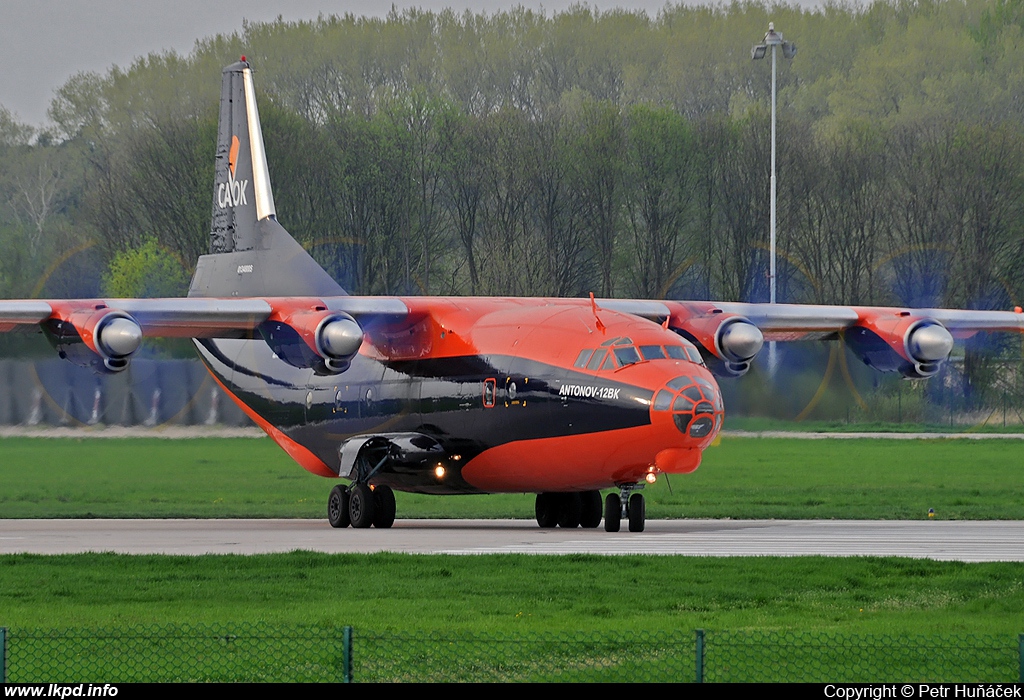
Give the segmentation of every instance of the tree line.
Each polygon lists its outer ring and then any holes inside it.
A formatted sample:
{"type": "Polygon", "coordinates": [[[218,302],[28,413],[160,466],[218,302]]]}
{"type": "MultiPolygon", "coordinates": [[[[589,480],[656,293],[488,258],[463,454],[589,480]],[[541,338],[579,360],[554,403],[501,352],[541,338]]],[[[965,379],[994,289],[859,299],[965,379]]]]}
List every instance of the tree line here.
{"type": "Polygon", "coordinates": [[[580,295],[767,300],[770,67],[748,54],[772,20],[800,49],[793,61],[779,61],[779,300],[796,302],[1007,307],[1023,296],[1024,156],[1022,125],[1024,1],[951,0],[838,5],[815,10],[747,3],[721,7],[668,6],[656,16],[578,6],[550,16],[522,9],[490,14],[408,11],[382,18],[324,17],[312,22],[248,24],[241,33],[204,39],[189,55],[152,54],[127,67],[73,76],[59,89],[50,109],[51,124],[33,128],[0,111],[0,292],[10,296],[64,293],[168,294],[183,291],[197,256],[207,251],[220,68],[245,53],[254,68],[280,221],[353,293],[580,295]],[[48,273],[57,260],[77,271],[70,282],[48,273]]]}

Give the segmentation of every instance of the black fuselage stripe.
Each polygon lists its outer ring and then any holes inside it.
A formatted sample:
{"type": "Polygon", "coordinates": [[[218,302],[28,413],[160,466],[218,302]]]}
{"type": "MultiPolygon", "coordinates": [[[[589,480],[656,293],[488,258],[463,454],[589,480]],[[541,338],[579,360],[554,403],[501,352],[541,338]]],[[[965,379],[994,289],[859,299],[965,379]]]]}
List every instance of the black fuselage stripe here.
{"type": "MultiPolygon", "coordinates": [[[[596,433],[650,424],[651,391],[605,377],[535,361],[501,355],[435,358],[383,363],[359,354],[343,374],[320,376],[285,365],[269,352],[241,353],[256,366],[247,365],[217,348],[217,341],[203,341],[199,352],[210,370],[261,417],[276,426],[330,465],[337,465],[338,445],[349,436],[378,432],[420,432],[436,438],[448,453],[470,458],[490,448],[511,442],[596,433]],[[484,381],[495,379],[494,407],[484,406],[484,381]],[[562,394],[562,386],[580,388],[562,394]]],[[[264,344],[262,340],[238,341],[264,344]]]]}

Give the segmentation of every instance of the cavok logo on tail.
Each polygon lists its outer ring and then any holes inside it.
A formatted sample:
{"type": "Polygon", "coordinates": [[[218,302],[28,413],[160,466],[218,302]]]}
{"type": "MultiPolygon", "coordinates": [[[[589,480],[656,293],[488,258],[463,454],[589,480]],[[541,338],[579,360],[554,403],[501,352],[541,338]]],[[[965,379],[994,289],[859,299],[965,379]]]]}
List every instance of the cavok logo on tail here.
{"type": "Polygon", "coordinates": [[[220,208],[233,207],[247,204],[246,191],[249,180],[235,180],[235,173],[239,149],[239,140],[237,136],[232,136],[232,141],[229,153],[229,177],[227,183],[219,183],[217,191],[217,201],[220,208]]]}

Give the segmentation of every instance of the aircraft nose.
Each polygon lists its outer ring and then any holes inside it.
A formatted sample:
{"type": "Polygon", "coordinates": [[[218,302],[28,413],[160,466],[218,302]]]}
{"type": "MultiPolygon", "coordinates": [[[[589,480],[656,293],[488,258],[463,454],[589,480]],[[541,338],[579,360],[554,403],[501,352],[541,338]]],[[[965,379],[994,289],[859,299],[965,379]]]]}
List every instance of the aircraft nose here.
{"type": "Polygon", "coordinates": [[[655,396],[654,411],[669,411],[676,427],[681,434],[700,440],[710,436],[720,428],[724,408],[720,391],[713,381],[701,376],[680,376],[670,381],[655,396]]]}
{"type": "Polygon", "coordinates": [[[695,438],[703,438],[710,434],[714,426],[714,418],[712,405],[706,401],[699,401],[692,409],[674,413],[672,418],[680,432],[695,438]]]}

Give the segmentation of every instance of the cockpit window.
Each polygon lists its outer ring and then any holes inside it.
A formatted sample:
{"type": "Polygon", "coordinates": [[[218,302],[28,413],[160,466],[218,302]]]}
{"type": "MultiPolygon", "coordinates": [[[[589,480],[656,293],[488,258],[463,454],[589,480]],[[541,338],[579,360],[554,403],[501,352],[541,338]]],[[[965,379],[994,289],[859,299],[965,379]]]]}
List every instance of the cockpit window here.
{"type": "Polygon", "coordinates": [[[600,366],[602,361],[607,353],[607,350],[601,349],[596,351],[591,359],[587,365],[587,369],[593,370],[597,370],[600,366]]]}
{"type": "Polygon", "coordinates": [[[658,345],[645,345],[640,347],[640,352],[645,360],[665,359],[666,355],[662,346],[658,345]]]}
{"type": "Polygon", "coordinates": [[[692,362],[705,366],[698,349],[682,338],[682,345],[634,345],[630,337],[616,337],[603,342],[596,351],[589,349],[581,350],[573,366],[580,369],[585,368],[589,370],[612,370],[644,361],[658,360],[667,358],[692,362]]]}
{"type": "Polygon", "coordinates": [[[639,362],[641,360],[640,355],[636,348],[630,344],[631,345],[618,346],[614,348],[614,354],[620,365],[625,366],[639,362]]]}
{"type": "Polygon", "coordinates": [[[698,349],[692,344],[684,341],[682,346],[670,345],[665,348],[670,358],[674,359],[687,360],[695,363],[704,366],[704,361],[698,349]]]}

